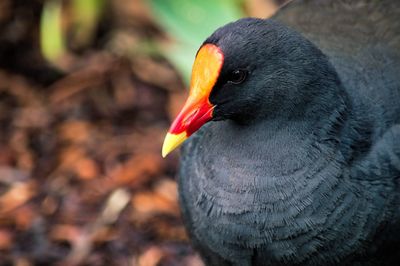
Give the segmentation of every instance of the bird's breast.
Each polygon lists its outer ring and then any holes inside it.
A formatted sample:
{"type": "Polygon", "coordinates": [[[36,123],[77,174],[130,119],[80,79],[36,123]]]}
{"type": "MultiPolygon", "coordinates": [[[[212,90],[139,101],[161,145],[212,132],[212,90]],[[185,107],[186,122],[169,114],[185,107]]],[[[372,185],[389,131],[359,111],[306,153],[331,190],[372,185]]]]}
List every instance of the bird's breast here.
{"type": "Polygon", "coordinates": [[[357,242],[362,233],[358,231],[350,232],[346,224],[351,220],[357,223],[366,224],[366,216],[360,216],[356,210],[366,208],[366,202],[357,200],[352,184],[341,178],[342,170],[340,163],[332,159],[328,160],[319,147],[315,147],[305,140],[302,147],[297,137],[277,139],[270,143],[261,141],[257,144],[249,140],[248,133],[225,132],[225,139],[214,138],[217,127],[208,127],[185,146],[179,180],[180,198],[185,221],[192,227],[193,234],[203,243],[213,250],[219,250],[221,257],[228,257],[234,254],[249,254],[259,249],[269,253],[269,258],[279,260],[289,257],[304,260],[322,247],[330,245],[339,248],[346,241],[355,241],[347,244],[346,249],[357,242]]]}

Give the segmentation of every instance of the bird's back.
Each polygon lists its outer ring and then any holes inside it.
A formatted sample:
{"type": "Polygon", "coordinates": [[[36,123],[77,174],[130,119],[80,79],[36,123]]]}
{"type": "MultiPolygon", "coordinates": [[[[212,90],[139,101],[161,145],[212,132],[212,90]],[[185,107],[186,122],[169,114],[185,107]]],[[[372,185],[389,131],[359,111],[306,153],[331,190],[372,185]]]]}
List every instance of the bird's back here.
{"type": "Polygon", "coordinates": [[[288,4],[277,13],[274,18],[301,33],[320,48],[327,56],[336,69],[344,85],[356,104],[362,104],[368,106],[373,113],[385,113],[386,123],[395,124],[400,122],[400,6],[400,2],[388,0],[379,1],[369,0],[297,0],[288,4]]]}

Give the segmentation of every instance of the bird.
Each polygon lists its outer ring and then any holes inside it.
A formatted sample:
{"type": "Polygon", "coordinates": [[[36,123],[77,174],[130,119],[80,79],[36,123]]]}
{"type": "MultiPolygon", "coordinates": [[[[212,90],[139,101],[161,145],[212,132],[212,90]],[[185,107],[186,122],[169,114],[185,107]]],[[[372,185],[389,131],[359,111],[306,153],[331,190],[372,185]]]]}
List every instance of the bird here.
{"type": "Polygon", "coordinates": [[[164,157],[182,144],[178,176],[179,200],[184,223],[193,245],[206,265],[233,266],[268,265],[398,265],[400,256],[400,2],[385,0],[298,0],[287,4],[270,19],[242,18],[219,28],[206,39],[199,49],[194,60],[188,98],[166,134],[162,150],[164,157]]]}

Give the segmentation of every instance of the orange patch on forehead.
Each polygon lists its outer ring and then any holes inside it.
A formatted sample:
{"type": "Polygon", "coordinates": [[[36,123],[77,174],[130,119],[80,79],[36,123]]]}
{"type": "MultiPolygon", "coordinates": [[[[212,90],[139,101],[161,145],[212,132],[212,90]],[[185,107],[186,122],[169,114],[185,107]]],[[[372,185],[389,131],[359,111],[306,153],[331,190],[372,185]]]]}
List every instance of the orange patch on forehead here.
{"type": "Polygon", "coordinates": [[[220,48],[215,45],[211,44],[204,44],[200,49],[193,64],[189,98],[194,99],[204,99],[204,97],[208,97],[219,76],[221,69],[223,64],[224,58],[223,54],[220,48]]]}

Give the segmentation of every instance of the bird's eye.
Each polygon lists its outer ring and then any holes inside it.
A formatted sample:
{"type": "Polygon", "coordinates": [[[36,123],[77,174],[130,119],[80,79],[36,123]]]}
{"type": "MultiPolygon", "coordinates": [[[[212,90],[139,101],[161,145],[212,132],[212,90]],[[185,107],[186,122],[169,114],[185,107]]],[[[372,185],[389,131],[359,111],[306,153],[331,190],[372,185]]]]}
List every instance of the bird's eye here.
{"type": "Polygon", "coordinates": [[[228,78],[228,82],[235,84],[239,84],[243,82],[246,79],[247,75],[247,71],[242,69],[238,69],[231,72],[228,78]]]}

